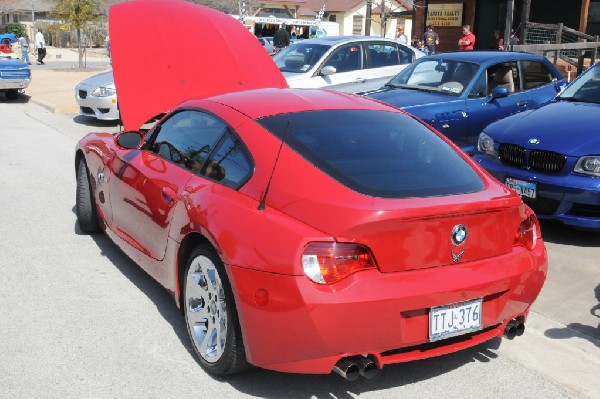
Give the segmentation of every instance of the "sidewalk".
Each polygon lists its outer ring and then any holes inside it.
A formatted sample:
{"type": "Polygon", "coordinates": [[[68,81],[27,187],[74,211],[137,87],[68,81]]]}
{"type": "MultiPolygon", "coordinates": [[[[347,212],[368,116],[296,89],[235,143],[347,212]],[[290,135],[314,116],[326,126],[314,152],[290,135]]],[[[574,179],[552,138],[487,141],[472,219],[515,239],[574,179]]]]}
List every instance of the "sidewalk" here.
{"type": "Polygon", "coordinates": [[[47,56],[44,60],[45,65],[36,65],[35,56],[30,56],[33,65],[31,65],[32,79],[29,87],[25,90],[25,94],[31,97],[30,101],[37,103],[56,113],[76,113],[80,110],[75,100],[75,86],[83,80],[102,72],[111,70],[105,48],[86,49],[85,59],[87,67],[79,70],[79,61],[77,49],[48,47],[47,46],[47,56]]]}

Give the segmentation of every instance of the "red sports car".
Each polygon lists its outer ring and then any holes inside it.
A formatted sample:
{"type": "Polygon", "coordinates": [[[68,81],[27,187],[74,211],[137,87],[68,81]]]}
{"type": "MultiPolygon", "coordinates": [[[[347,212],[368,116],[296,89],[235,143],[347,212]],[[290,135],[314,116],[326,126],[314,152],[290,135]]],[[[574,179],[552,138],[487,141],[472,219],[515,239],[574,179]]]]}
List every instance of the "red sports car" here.
{"type": "Polygon", "coordinates": [[[182,310],[199,363],[210,373],[221,375],[238,372],[249,364],[278,371],[302,373],[329,373],[334,370],[348,379],[373,376],[383,365],[444,354],[466,348],[504,334],[510,337],[521,334],[530,307],[542,288],[547,272],[547,256],[536,217],[514,192],[499,183],[438,132],[407,113],[371,99],[331,91],[290,89],[271,59],[239,21],[211,9],[182,1],[140,0],[113,5],[109,16],[115,80],[125,131],[118,134],[89,134],[78,143],[74,160],[77,180],[76,208],[79,227],[86,232],[104,231],[115,243],[170,292],[182,310]],[[150,36],[180,48],[195,48],[186,58],[147,59],[141,43],[150,36]],[[147,132],[139,129],[144,122],[162,113],[166,114],[147,132]]]}

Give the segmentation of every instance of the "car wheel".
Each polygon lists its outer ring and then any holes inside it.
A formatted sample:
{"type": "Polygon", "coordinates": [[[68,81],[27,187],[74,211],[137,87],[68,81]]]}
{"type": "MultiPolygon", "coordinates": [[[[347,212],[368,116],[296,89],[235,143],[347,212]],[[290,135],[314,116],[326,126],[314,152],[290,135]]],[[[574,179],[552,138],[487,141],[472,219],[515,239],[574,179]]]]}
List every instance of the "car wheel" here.
{"type": "Polygon", "coordinates": [[[12,90],[7,90],[5,93],[6,98],[9,100],[16,100],[18,97],[18,91],[16,90],[14,90],[10,89],[12,90]]]}
{"type": "Polygon", "coordinates": [[[5,38],[3,39],[2,40],[2,44],[11,44],[11,43],[10,39],[6,38],[5,38]]]}
{"type": "Polygon", "coordinates": [[[208,372],[215,375],[224,375],[236,373],[247,367],[243,343],[233,295],[222,261],[213,249],[205,244],[196,248],[189,257],[185,274],[183,304],[186,323],[192,344],[202,367],[208,372]]]}
{"type": "Polygon", "coordinates": [[[89,233],[97,232],[101,230],[96,205],[91,189],[89,177],[89,171],[87,166],[83,157],[79,161],[77,172],[76,201],[76,213],[78,224],[82,231],[89,233]]]}

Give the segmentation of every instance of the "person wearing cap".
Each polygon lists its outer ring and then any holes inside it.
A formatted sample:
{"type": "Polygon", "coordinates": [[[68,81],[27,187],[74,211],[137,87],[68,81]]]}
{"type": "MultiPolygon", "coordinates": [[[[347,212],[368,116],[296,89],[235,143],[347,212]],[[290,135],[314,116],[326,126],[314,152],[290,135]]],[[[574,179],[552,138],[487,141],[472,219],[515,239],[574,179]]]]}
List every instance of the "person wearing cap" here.
{"type": "Polygon", "coordinates": [[[435,52],[436,45],[439,45],[439,37],[437,33],[433,30],[433,24],[432,26],[431,24],[427,26],[427,30],[426,31],[423,35],[423,42],[425,45],[427,49],[429,54],[434,54],[435,52]]]}

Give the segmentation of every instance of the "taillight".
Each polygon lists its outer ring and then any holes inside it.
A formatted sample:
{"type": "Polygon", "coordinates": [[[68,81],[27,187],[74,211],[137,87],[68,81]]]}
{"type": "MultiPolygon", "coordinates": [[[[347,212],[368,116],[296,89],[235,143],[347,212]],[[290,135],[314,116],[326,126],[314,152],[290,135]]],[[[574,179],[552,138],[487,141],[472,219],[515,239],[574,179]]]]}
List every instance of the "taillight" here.
{"type": "Polygon", "coordinates": [[[317,283],[324,284],[331,284],[337,282],[354,273],[364,270],[377,268],[375,262],[368,248],[359,244],[349,243],[318,242],[316,243],[311,243],[305,247],[302,257],[303,270],[308,278],[317,283]]]}
{"type": "Polygon", "coordinates": [[[515,235],[514,245],[520,245],[524,247],[529,250],[532,250],[536,245],[538,238],[541,238],[539,224],[536,216],[532,214],[522,221],[515,235]]]}

